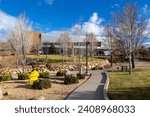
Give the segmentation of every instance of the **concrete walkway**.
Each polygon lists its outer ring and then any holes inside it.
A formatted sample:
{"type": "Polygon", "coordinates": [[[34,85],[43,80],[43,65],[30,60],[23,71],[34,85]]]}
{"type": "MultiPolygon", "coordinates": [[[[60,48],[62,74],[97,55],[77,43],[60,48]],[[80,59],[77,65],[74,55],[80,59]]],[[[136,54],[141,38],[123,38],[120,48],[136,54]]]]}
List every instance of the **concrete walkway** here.
{"type": "Polygon", "coordinates": [[[106,82],[106,78],[107,78],[105,74],[102,72],[104,71],[98,70],[94,71],[89,72],[93,74],[92,75],[85,83],[80,86],[70,94],[67,98],[67,100],[104,100],[103,90],[105,82],[106,82]]]}

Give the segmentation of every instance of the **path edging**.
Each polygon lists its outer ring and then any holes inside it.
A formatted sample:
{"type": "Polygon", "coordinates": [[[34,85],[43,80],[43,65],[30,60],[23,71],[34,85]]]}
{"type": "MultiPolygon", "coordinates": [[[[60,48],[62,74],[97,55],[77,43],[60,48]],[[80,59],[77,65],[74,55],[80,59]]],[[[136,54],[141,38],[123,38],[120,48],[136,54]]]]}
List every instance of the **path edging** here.
{"type": "Polygon", "coordinates": [[[104,73],[106,76],[106,82],[104,86],[103,92],[104,98],[105,100],[109,100],[107,93],[108,88],[109,84],[109,77],[107,71],[104,71],[104,73]]]}

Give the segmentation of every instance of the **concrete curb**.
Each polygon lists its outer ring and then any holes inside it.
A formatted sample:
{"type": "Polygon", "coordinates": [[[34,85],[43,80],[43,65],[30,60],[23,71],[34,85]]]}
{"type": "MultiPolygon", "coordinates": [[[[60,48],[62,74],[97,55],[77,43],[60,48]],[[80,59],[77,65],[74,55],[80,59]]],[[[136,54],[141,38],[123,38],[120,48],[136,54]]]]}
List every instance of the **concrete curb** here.
{"type": "Polygon", "coordinates": [[[107,71],[104,71],[104,72],[106,76],[106,82],[104,86],[103,92],[104,98],[105,100],[109,100],[107,93],[108,88],[109,84],[109,77],[107,71]]]}

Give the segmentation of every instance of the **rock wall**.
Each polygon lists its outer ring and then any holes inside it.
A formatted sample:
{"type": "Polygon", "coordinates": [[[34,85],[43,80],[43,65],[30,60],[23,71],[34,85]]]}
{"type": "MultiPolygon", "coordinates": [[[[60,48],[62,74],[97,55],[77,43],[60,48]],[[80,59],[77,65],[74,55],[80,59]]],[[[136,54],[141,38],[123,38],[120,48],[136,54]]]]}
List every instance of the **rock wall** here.
{"type": "MultiPolygon", "coordinates": [[[[64,64],[63,66],[60,64],[49,64],[47,65],[38,65],[37,68],[39,72],[56,72],[61,69],[72,71],[80,70],[79,69],[79,64],[64,64]]],[[[89,69],[93,69],[94,67],[103,68],[104,68],[104,66],[109,64],[108,60],[101,60],[103,61],[95,62],[89,62],[88,67],[89,69]]],[[[5,73],[16,74],[21,73],[23,72],[22,68],[15,69],[3,68],[4,69],[0,69],[0,73],[5,73]]],[[[32,67],[30,66],[28,66],[26,70],[27,72],[31,72],[32,71],[32,67]]],[[[85,70],[86,68],[86,66],[84,62],[82,65],[82,70],[85,70]]]]}
{"type": "MultiPolygon", "coordinates": [[[[66,65],[66,64],[62,66],[63,65],[53,65],[49,64],[48,66],[47,64],[47,68],[51,71],[57,71],[61,69],[70,70],[71,71],[75,71],[79,69],[79,64],[66,65]]],[[[88,67],[90,69],[91,69],[95,67],[104,68],[104,66],[109,64],[108,60],[102,60],[104,61],[96,62],[91,62],[93,63],[89,62],[88,67]]],[[[86,64],[84,63],[82,63],[82,70],[85,70],[86,68],[86,64]]]]}

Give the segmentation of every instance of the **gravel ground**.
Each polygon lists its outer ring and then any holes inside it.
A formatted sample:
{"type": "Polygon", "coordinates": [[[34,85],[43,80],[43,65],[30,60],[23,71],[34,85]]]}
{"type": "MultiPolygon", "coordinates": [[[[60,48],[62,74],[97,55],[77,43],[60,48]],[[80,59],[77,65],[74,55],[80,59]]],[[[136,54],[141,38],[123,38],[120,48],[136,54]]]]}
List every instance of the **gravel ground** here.
{"type": "Polygon", "coordinates": [[[62,78],[58,78],[54,77],[55,78],[50,78],[50,79],[52,83],[52,87],[48,89],[38,90],[34,90],[29,84],[27,80],[25,81],[15,80],[3,82],[0,83],[0,88],[1,86],[4,95],[3,100],[30,100],[35,99],[39,97],[43,97],[47,100],[62,100],[66,98],[73,90],[83,83],[89,78],[87,76],[85,79],[79,80],[79,83],[68,85],[63,84],[62,78]],[[8,96],[7,94],[8,92],[8,96]]]}

